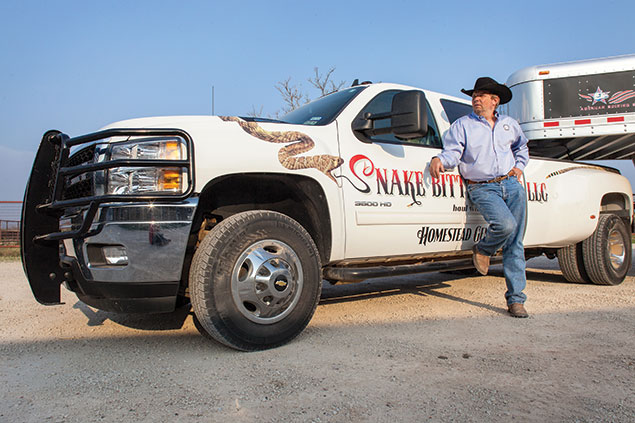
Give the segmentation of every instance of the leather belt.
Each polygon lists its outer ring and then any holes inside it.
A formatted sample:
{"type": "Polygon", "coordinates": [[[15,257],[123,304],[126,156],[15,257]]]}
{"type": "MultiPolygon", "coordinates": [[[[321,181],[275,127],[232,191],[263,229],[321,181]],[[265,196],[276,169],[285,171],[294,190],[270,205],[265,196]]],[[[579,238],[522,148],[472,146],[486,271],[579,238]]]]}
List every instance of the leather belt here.
{"type": "Polygon", "coordinates": [[[466,179],[467,184],[478,184],[493,183],[502,181],[508,178],[514,174],[511,170],[508,174],[494,178],[494,179],[483,181],[476,181],[468,180],[466,179]]]}

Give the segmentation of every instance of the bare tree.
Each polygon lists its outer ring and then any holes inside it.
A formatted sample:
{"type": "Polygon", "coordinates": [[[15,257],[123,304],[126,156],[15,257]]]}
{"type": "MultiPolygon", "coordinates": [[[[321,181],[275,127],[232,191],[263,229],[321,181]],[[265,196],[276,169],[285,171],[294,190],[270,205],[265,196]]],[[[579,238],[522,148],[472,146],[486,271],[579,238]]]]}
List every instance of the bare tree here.
{"type": "Polygon", "coordinates": [[[321,92],[321,96],[337,91],[345,85],[345,81],[340,81],[339,83],[335,84],[331,78],[332,75],[335,70],[335,67],[331,67],[324,76],[319,73],[318,67],[314,67],[314,71],[315,75],[313,78],[309,78],[308,81],[310,83],[321,92]]]}
{"type": "Polygon", "coordinates": [[[253,105],[252,104],[252,109],[247,114],[247,116],[252,117],[261,117],[263,113],[263,106],[261,105],[259,109],[255,109],[257,108],[253,105]]]}
{"type": "MultiPolygon", "coordinates": [[[[301,106],[309,102],[311,98],[303,89],[301,85],[293,82],[291,76],[286,79],[275,84],[275,88],[280,94],[285,106],[273,114],[273,117],[277,118],[296,109],[301,106]]],[[[314,67],[314,77],[306,79],[312,86],[319,90],[319,96],[323,96],[330,93],[337,91],[345,85],[345,80],[338,83],[333,82],[332,77],[336,68],[332,67],[324,74],[320,73],[318,67],[314,67]]],[[[262,107],[258,111],[253,105],[251,110],[248,114],[249,116],[258,117],[262,115],[262,107]]]]}
{"type": "Polygon", "coordinates": [[[302,92],[299,86],[291,83],[291,77],[288,77],[286,80],[278,82],[275,87],[281,95],[285,105],[278,114],[284,114],[294,110],[304,104],[309,103],[309,98],[307,94],[302,92]]]}

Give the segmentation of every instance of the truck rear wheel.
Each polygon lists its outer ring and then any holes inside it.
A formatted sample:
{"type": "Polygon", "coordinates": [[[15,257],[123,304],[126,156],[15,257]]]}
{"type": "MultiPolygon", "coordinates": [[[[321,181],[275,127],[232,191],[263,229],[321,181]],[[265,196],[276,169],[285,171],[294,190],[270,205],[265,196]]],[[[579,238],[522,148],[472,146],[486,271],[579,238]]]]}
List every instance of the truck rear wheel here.
{"type": "Polygon", "coordinates": [[[582,242],[558,249],[557,254],[559,265],[564,278],[569,282],[576,283],[588,283],[591,281],[584,267],[582,247],[582,242]]]}
{"type": "Polygon", "coordinates": [[[200,244],[193,258],[189,281],[193,308],[201,327],[214,339],[230,347],[245,351],[261,350],[278,346],[290,341],[304,329],[313,315],[321,294],[321,264],[317,249],[311,237],[299,223],[285,215],[275,212],[259,210],[240,213],[223,220],[210,231],[200,244]]]}
{"type": "Polygon", "coordinates": [[[589,238],[583,241],[583,256],[585,268],[591,281],[596,284],[603,285],[617,285],[623,281],[631,265],[631,259],[632,249],[630,232],[621,218],[613,214],[601,214],[599,219],[597,228],[589,238]]]}

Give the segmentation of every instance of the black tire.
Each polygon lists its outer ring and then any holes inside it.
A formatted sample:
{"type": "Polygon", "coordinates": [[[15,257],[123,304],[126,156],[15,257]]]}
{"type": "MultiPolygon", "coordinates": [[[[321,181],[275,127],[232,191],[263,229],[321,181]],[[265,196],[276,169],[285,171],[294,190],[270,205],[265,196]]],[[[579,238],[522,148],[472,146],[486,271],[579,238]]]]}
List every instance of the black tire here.
{"type": "Polygon", "coordinates": [[[558,249],[557,254],[559,265],[564,278],[569,282],[576,283],[589,283],[591,281],[584,266],[583,257],[583,251],[582,242],[558,249]]]}
{"type": "Polygon", "coordinates": [[[193,309],[200,325],[212,338],[230,347],[245,351],[253,351],[276,347],[289,342],[305,328],[313,315],[321,294],[321,264],[317,249],[311,237],[299,223],[285,215],[275,212],[259,210],[240,213],[223,220],[210,231],[200,244],[193,258],[189,281],[193,309]]]}
{"type": "Polygon", "coordinates": [[[583,242],[583,259],[585,268],[592,282],[599,285],[618,285],[624,280],[631,265],[632,246],[630,232],[622,219],[613,214],[602,214],[599,219],[597,228],[591,236],[583,242]]]}

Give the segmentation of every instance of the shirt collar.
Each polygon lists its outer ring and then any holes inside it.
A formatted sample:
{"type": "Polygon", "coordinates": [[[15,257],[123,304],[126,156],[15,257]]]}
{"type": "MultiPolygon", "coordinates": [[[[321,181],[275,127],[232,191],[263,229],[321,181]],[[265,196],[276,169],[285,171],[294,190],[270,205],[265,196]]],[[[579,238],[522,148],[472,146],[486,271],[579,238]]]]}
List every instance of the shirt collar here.
{"type": "MultiPolygon", "coordinates": [[[[482,121],[486,121],[486,119],[479,115],[477,115],[473,110],[470,114],[470,117],[474,119],[482,121]]],[[[497,120],[500,118],[500,115],[498,111],[496,110],[495,109],[494,115],[497,120]]]]}

